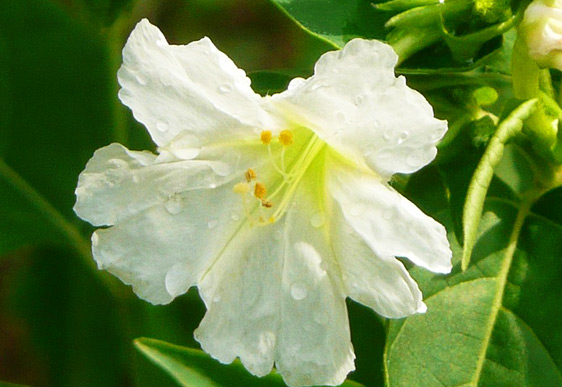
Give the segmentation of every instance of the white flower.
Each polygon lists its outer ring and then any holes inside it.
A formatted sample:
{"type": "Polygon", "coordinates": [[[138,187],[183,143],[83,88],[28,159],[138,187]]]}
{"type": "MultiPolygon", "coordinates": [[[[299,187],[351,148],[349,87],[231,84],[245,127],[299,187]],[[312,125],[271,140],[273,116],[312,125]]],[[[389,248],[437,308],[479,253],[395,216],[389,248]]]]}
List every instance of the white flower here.
{"type": "Polygon", "coordinates": [[[524,37],[528,47],[529,56],[541,67],[545,67],[556,68],[562,70],[562,0],[534,0],[525,11],[523,20],[519,30],[524,37]]]}
{"type": "Polygon", "coordinates": [[[97,151],[79,177],[75,213],[100,228],[92,236],[94,256],[99,265],[132,286],[138,296],[154,304],[164,304],[196,285],[208,310],[195,334],[203,349],[225,364],[238,357],[249,371],[258,376],[269,374],[274,364],[289,385],[340,384],[355,365],[344,298],[350,297],[386,317],[396,318],[426,311],[420,290],[396,255],[439,274],[451,271],[451,253],[444,228],[387,185],[392,173],[413,173],[436,157],[435,144],[446,132],[446,123],[434,118],[431,107],[420,94],[406,87],[404,77],[394,78],[393,67],[398,58],[390,47],[378,41],[354,39],[341,50],[322,55],[311,78],[293,80],[286,92],[263,98],[254,93],[244,72],[206,38],[183,46],[170,46],[158,29],[143,19],[133,31],[123,51],[124,62],[117,76],[122,87],[119,96],[150,133],[160,153],[134,152],[114,143],[97,151]]]}

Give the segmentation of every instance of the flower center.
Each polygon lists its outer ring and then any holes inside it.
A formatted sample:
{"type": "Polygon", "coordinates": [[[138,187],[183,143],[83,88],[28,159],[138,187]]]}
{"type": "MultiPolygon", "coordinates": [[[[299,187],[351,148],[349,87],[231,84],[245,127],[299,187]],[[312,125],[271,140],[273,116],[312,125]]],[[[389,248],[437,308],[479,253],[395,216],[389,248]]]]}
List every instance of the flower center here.
{"type": "Polygon", "coordinates": [[[250,168],[244,174],[245,181],[237,183],[232,191],[241,195],[245,214],[251,220],[252,224],[264,225],[276,222],[285,214],[300,182],[313,161],[325,144],[314,134],[301,145],[301,149],[291,153],[290,162],[287,167],[287,158],[288,148],[296,145],[295,136],[291,130],[284,130],[280,132],[277,138],[281,148],[276,158],[272,149],[273,136],[270,130],[263,130],[260,135],[260,142],[268,147],[269,163],[274,169],[276,178],[270,179],[271,194],[266,185],[260,178],[259,173],[250,168]],[[258,212],[257,216],[252,216],[252,212],[258,212]]]}

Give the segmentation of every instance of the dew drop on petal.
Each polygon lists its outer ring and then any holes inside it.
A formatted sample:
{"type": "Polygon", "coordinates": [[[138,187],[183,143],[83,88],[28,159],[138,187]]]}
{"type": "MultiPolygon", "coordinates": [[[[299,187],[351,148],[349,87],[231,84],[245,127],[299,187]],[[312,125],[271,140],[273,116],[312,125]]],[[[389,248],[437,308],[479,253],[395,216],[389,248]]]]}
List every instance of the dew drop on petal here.
{"type": "Polygon", "coordinates": [[[319,308],[315,310],[313,314],[313,318],[315,322],[321,325],[325,325],[328,321],[328,315],[326,311],[326,310],[319,308]]]}
{"type": "Polygon", "coordinates": [[[167,132],[169,128],[169,124],[163,121],[157,121],[156,124],[156,128],[161,132],[167,132]]]}
{"type": "Polygon", "coordinates": [[[161,74],[160,75],[160,82],[165,86],[172,86],[173,84],[173,80],[171,75],[166,72],[165,72],[161,74]]]}
{"type": "Polygon", "coordinates": [[[232,91],[232,87],[230,84],[224,83],[225,84],[221,84],[218,88],[218,92],[221,94],[226,94],[232,91]]]}
{"type": "Polygon", "coordinates": [[[383,212],[382,217],[387,220],[391,219],[393,216],[393,212],[392,208],[386,208],[383,212]]]}
{"type": "Polygon", "coordinates": [[[402,131],[399,136],[397,142],[398,144],[402,144],[404,141],[408,139],[409,135],[410,134],[406,131],[402,131]]]}
{"type": "Polygon", "coordinates": [[[222,295],[221,294],[217,292],[214,296],[213,298],[213,302],[216,303],[217,303],[222,299],[222,295]]]}
{"type": "Polygon", "coordinates": [[[209,229],[213,229],[217,227],[218,223],[218,220],[214,219],[212,219],[208,221],[208,227],[209,229]]]}
{"type": "Polygon", "coordinates": [[[391,140],[393,136],[391,135],[393,134],[392,130],[388,129],[386,129],[383,133],[383,139],[387,141],[387,142],[391,140]]]}
{"type": "Polygon", "coordinates": [[[325,217],[323,213],[322,212],[318,212],[311,217],[310,222],[313,227],[318,228],[323,226],[325,222],[325,217]]]}
{"type": "Polygon", "coordinates": [[[365,97],[364,96],[360,94],[361,95],[357,95],[354,100],[354,104],[357,106],[361,106],[364,102],[365,101],[365,97]]]}
{"type": "Polygon", "coordinates": [[[183,208],[182,198],[178,195],[172,195],[168,200],[165,205],[166,210],[172,215],[176,215],[182,212],[183,208]]]}
{"type": "Polygon", "coordinates": [[[321,82],[317,82],[313,84],[308,90],[310,92],[316,91],[322,88],[325,88],[329,86],[330,85],[321,82]]]}
{"type": "Polygon", "coordinates": [[[136,81],[141,85],[147,85],[148,81],[147,80],[144,76],[139,73],[135,74],[136,81]]]}
{"type": "Polygon", "coordinates": [[[377,158],[380,160],[386,160],[394,156],[395,154],[392,149],[380,149],[377,154],[377,158]]]}
{"type": "Polygon", "coordinates": [[[364,205],[360,203],[356,203],[351,205],[350,212],[351,215],[356,216],[362,215],[364,212],[364,205]]]}
{"type": "Polygon", "coordinates": [[[107,162],[111,167],[116,168],[120,168],[125,167],[128,165],[126,161],[122,160],[123,159],[111,158],[113,159],[109,159],[107,162]]]}
{"type": "Polygon", "coordinates": [[[294,282],[296,283],[292,284],[290,292],[292,297],[296,300],[301,300],[305,298],[308,294],[308,290],[305,284],[301,282],[294,282]]]}
{"type": "Polygon", "coordinates": [[[232,172],[232,168],[227,164],[223,162],[212,163],[212,168],[215,173],[220,176],[227,176],[231,174],[232,172]]]}
{"type": "Polygon", "coordinates": [[[232,213],[231,215],[231,219],[234,221],[238,221],[240,218],[240,216],[236,213],[232,213]]]}
{"type": "Polygon", "coordinates": [[[426,160],[423,153],[419,152],[415,152],[410,154],[409,154],[407,158],[406,159],[407,164],[411,166],[412,167],[419,167],[426,164],[426,160]]]}

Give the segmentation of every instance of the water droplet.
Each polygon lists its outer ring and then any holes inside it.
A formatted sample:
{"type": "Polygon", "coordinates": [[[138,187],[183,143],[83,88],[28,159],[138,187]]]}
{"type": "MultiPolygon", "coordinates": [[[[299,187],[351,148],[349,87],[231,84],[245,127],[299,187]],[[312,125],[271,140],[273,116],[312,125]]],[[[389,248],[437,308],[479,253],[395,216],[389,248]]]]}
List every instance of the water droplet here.
{"type": "Polygon", "coordinates": [[[427,162],[425,159],[424,154],[420,152],[417,152],[409,154],[406,160],[407,164],[412,167],[419,167],[423,165],[427,162]]]}
{"type": "Polygon", "coordinates": [[[226,94],[232,91],[232,87],[230,84],[224,83],[226,84],[221,84],[218,88],[218,92],[221,94],[226,94]]]}
{"type": "Polygon", "coordinates": [[[211,229],[216,228],[218,224],[218,221],[216,219],[212,219],[208,221],[208,228],[211,229]]]}
{"type": "Polygon", "coordinates": [[[441,139],[443,136],[444,131],[440,128],[438,129],[433,131],[430,137],[432,141],[435,141],[441,139]]]}
{"type": "Polygon", "coordinates": [[[136,81],[141,85],[147,85],[148,81],[147,80],[144,76],[139,73],[135,74],[136,81]]]}
{"type": "Polygon", "coordinates": [[[325,217],[323,213],[322,212],[318,212],[311,217],[310,221],[312,226],[316,228],[322,227],[324,225],[325,221],[325,217]]]}
{"type": "Polygon", "coordinates": [[[388,129],[386,129],[383,133],[383,139],[387,141],[389,141],[391,140],[393,136],[391,135],[393,134],[392,130],[388,129]]]}
{"type": "Polygon", "coordinates": [[[227,176],[231,174],[232,172],[232,168],[227,164],[223,162],[212,163],[212,168],[215,173],[220,176],[227,176]]]}
{"type": "Polygon", "coordinates": [[[172,86],[173,84],[173,80],[171,76],[171,75],[166,72],[165,72],[160,75],[160,79],[161,83],[165,86],[172,86]]]}
{"type": "Polygon", "coordinates": [[[392,149],[381,149],[377,154],[377,158],[380,160],[386,160],[393,157],[395,153],[395,152],[392,151],[392,149]]]}
{"type": "Polygon", "coordinates": [[[322,308],[318,308],[314,311],[313,316],[313,318],[315,322],[321,325],[325,325],[328,321],[328,316],[327,312],[323,309],[322,308]]]}
{"type": "Polygon", "coordinates": [[[168,131],[169,127],[168,123],[167,123],[163,121],[157,121],[156,123],[156,127],[160,132],[164,132],[168,131]]]}
{"type": "Polygon", "coordinates": [[[213,302],[217,303],[222,299],[222,295],[221,294],[217,292],[214,296],[213,298],[213,302]]]}
{"type": "Polygon", "coordinates": [[[393,216],[393,209],[391,208],[386,208],[383,212],[382,217],[387,220],[391,219],[393,216]]]}
{"type": "Polygon", "coordinates": [[[232,213],[231,215],[231,219],[234,221],[238,221],[240,218],[240,216],[236,213],[232,213]]]}
{"type": "Polygon", "coordinates": [[[365,97],[362,95],[357,95],[354,100],[354,104],[357,106],[361,106],[365,101],[365,97]]]}
{"type": "Polygon", "coordinates": [[[343,112],[339,111],[334,114],[334,120],[339,123],[341,123],[347,121],[347,117],[346,116],[343,112]]]}
{"type": "Polygon", "coordinates": [[[298,301],[304,299],[308,294],[308,290],[305,284],[301,282],[295,282],[291,287],[290,293],[293,298],[298,301]]]}
{"type": "Polygon", "coordinates": [[[399,136],[397,142],[399,144],[403,143],[404,141],[408,139],[409,135],[410,134],[406,131],[402,131],[399,136]]]}
{"type": "Polygon", "coordinates": [[[350,214],[354,216],[358,216],[363,214],[364,210],[364,208],[363,204],[359,203],[356,203],[352,205],[350,209],[350,214]]]}
{"type": "Polygon", "coordinates": [[[127,162],[121,159],[113,158],[114,159],[110,159],[106,162],[109,164],[114,168],[120,168],[125,167],[128,165],[127,162]]]}
{"type": "Polygon", "coordinates": [[[320,82],[316,82],[311,86],[309,90],[310,92],[318,90],[322,88],[325,88],[329,86],[330,85],[320,82]]]}
{"type": "Polygon", "coordinates": [[[174,195],[169,198],[165,205],[166,210],[172,215],[176,215],[182,212],[183,208],[182,198],[178,195],[174,195]]]}

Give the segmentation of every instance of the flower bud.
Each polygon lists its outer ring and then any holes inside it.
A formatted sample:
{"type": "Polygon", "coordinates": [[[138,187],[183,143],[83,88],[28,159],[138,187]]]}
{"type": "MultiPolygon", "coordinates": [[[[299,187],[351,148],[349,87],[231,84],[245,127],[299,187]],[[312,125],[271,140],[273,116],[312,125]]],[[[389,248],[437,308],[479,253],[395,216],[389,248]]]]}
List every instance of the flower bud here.
{"type": "Polygon", "coordinates": [[[540,67],[555,68],[562,70],[562,0],[535,0],[529,5],[524,14],[524,18],[520,27],[520,33],[525,40],[528,48],[529,55],[540,67]]]}

